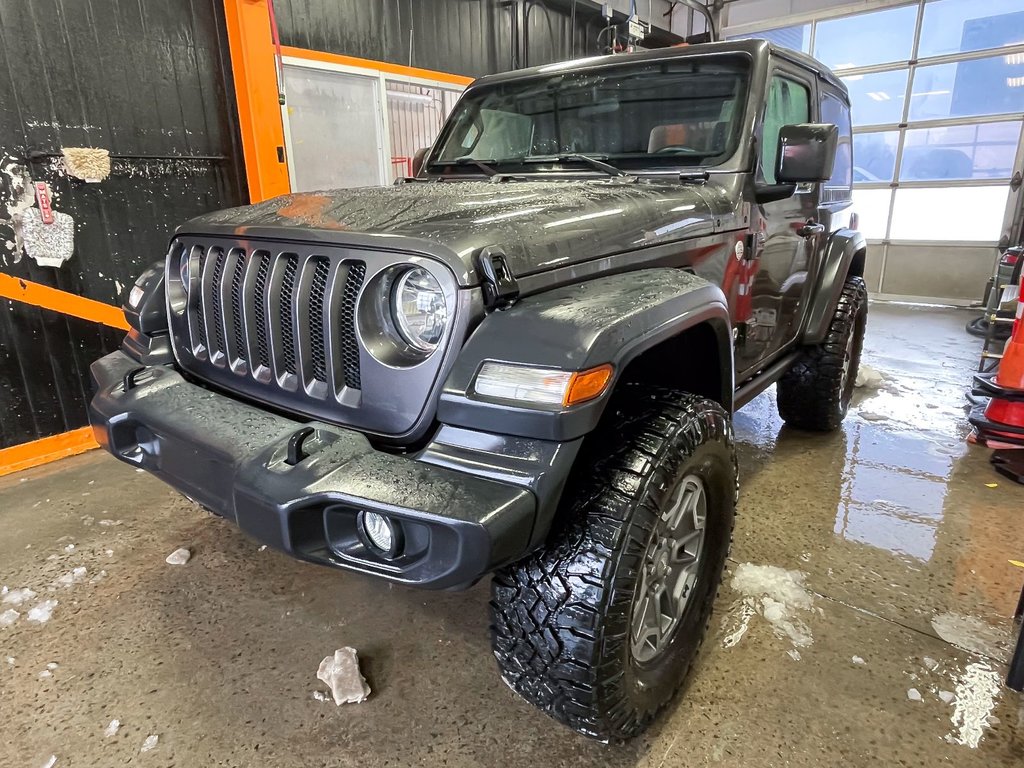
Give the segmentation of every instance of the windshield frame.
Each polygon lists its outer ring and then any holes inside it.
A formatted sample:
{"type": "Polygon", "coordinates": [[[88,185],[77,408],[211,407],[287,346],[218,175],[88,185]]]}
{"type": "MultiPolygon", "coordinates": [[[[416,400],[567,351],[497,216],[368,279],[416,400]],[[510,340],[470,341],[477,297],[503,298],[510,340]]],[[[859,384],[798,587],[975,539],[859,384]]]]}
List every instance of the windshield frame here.
{"type": "MultiPolygon", "coordinates": [[[[537,72],[513,79],[525,88],[565,74],[602,74],[606,69],[626,73],[631,69],[642,69],[655,64],[677,61],[712,61],[716,63],[735,62],[743,71],[742,93],[738,97],[725,152],[712,158],[713,162],[671,162],[671,154],[644,168],[629,163],[621,169],[628,175],[641,176],[692,175],[706,172],[729,173],[741,171],[746,167],[749,143],[742,138],[749,129],[752,104],[757,97],[760,68],[758,58],[743,49],[670,55],[633,61],[621,61],[625,57],[608,56],[579,62],[579,67],[571,67],[572,62],[541,68],[537,72]]],[[[458,118],[467,101],[487,91],[508,86],[508,79],[494,81],[484,78],[465,90],[446,120],[442,129],[424,160],[421,173],[428,178],[476,177],[483,175],[472,163],[458,163],[439,159],[442,150],[458,126],[458,118]]],[[[481,159],[501,175],[530,176],[580,176],[608,178],[607,174],[578,161],[569,165],[560,161],[557,154],[543,155],[525,156],[524,162],[510,162],[499,159],[481,159]]],[[[617,167],[623,159],[633,161],[652,156],[641,153],[622,154],[588,151],[568,154],[585,154],[617,167]]]]}

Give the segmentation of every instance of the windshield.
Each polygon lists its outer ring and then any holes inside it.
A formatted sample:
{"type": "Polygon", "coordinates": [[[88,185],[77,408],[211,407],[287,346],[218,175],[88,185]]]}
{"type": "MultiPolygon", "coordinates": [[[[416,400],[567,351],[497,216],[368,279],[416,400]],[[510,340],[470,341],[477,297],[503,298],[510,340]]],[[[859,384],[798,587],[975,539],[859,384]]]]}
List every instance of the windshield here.
{"type": "Polygon", "coordinates": [[[742,117],[749,68],[744,58],[712,59],[691,58],[578,72],[566,72],[472,89],[461,99],[439,141],[428,170],[480,174],[479,162],[501,171],[518,171],[533,163],[573,162],[569,155],[590,155],[614,164],[618,168],[636,170],[719,165],[735,150],[742,117]]]}

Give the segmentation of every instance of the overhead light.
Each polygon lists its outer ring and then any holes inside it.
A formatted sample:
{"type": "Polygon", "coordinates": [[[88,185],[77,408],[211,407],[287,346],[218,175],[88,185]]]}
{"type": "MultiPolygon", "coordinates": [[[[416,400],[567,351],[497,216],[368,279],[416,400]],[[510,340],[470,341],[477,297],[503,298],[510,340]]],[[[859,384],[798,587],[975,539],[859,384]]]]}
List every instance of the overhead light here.
{"type": "Polygon", "coordinates": [[[856,67],[856,64],[852,63],[844,63],[842,64],[838,64],[833,68],[836,70],[844,69],[848,69],[856,67]]]}
{"type": "Polygon", "coordinates": [[[1004,55],[1003,59],[1006,64],[1011,65],[1019,65],[1024,64],[1024,51],[1019,53],[1015,53],[1004,55]]]}
{"type": "Polygon", "coordinates": [[[947,89],[945,90],[938,90],[928,91],[917,93],[911,95],[915,97],[920,97],[938,95],[947,95],[951,93],[951,91],[947,89]]]}
{"type": "Polygon", "coordinates": [[[863,80],[864,76],[862,75],[849,75],[842,78],[845,82],[851,82],[863,80]]]}
{"type": "Polygon", "coordinates": [[[1008,87],[1015,88],[1024,87],[1024,76],[1019,76],[1013,77],[1006,78],[1006,84],[1008,87]]]}
{"type": "Polygon", "coordinates": [[[868,96],[874,100],[879,102],[891,100],[891,97],[885,92],[868,92],[868,96]]]}

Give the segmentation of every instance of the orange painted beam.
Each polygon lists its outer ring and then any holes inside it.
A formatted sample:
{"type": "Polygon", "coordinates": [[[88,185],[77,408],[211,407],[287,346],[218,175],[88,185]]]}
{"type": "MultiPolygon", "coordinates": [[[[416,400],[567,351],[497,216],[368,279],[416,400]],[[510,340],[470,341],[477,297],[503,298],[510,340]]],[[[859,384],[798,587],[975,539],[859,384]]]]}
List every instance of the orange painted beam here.
{"type": "Polygon", "coordinates": [[[274,51],[267,0],[224,0],[226,23],[243,151],[250,201],[255,203],[291,191],[287,166],[284,160],[284,137],[274,51]]]}
{"type": "Polygon", "coordinates": [[[91,427],[83,428],[22,444],[0,450],[0,476],[2,476],[41,465],[59,459],[79,454],[99,446],[93,436],[91,427]]]}
{"type": "Polygon", "coordinates": [[[0,273],[0,297],[22,302],[82,319],[100,323],[115,328],[128,331],[129,326],[121,309],[101,302],[73,294],[54,288],[0,273]]]}
{"type": "Polygon", "coordinates": [[[282,55],[312,61],[373,70],[386,73],[437,81],[465,87],[472,83],[474,78],[448,73],[343,55],[286,46],[282,46],[282,55]]]}

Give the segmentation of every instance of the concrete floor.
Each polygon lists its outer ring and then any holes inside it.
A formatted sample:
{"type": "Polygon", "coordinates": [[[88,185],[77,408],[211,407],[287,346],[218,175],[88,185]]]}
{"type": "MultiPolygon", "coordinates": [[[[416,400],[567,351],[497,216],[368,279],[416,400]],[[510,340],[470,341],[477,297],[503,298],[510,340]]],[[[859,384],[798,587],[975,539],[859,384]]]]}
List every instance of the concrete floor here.
{"type": "Polygon", "coordinates": [[[1024,558],[1024,490],[991,472],[986,449],[966,446],[962,401],[979,343],[963,333],[964,312],[872,306],[865,360],[888,377],[881,390],[861,393],[841,433],[812,436],[783,430],[768,392],[737,415],[743,491],[730,573],[741,563],[768,564],[805,573],[814,606],[796,616],[814,640],[799,648],[723,587],[706,647],[684,694],[649,733],[630,744],[606,746],[575,736],[516,698],[500,681],[489,652],[485,583],[459,595],[416,592],[295,562],[259,545],[153,480],[98,452],[0,480],[0,583],[59,601],[48,623],[0,626],[0,765],[36,768],[56,754],[57,766],[370,765],[821,766],[1024,766],[1024,699],[993,683],[1004,675],[1012,612],[1024,573],[1007,560],[1024,558]],[[374,694],[365,704],[336,707],[313,698],[321,658],[345,644],[357,647],[374,694]],[[193,560],[184,568],[165,565],[164,556],[183,544],[194,549],[193,560]],[[61,585],[57,579],[78,566],[88,570],[75,584],[61,585]],[[140,754],[140,747],[149,734],[160,735],[156,749],[140,754]],[[104,737],[103,730],[115,717],[123,723],[115,736],[104,737]]]}

